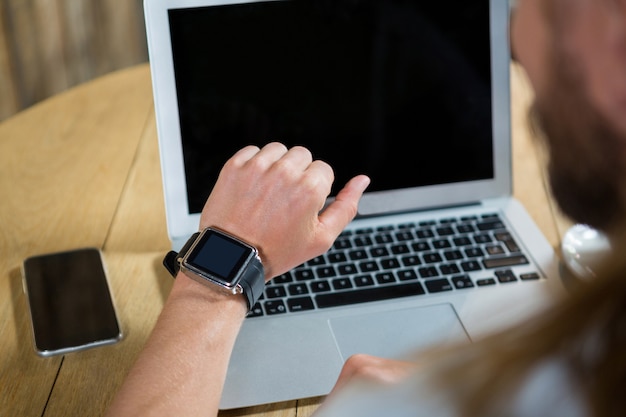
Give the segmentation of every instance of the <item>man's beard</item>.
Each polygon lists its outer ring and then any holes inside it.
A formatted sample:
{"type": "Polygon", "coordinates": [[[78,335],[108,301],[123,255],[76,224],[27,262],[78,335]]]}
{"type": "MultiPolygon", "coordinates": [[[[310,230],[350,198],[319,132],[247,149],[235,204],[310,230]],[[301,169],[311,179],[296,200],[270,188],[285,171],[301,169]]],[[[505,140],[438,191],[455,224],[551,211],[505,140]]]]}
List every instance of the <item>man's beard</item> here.
{"type": "Polygon", "coordinates": [[[607,232],[624,222],[625,210],[622,194],[624,170],[622,158],[626,138],[621,138],[591,104],[584,92],[584,81],[574,62],[563,55],[556,52],[553,56],[549,91],[537,98],[531,109],[531,117],[534,123],[542,132],[549,151],[548,176],[553,195],[564,214],[576,222],[583,223],[607,232]]]}

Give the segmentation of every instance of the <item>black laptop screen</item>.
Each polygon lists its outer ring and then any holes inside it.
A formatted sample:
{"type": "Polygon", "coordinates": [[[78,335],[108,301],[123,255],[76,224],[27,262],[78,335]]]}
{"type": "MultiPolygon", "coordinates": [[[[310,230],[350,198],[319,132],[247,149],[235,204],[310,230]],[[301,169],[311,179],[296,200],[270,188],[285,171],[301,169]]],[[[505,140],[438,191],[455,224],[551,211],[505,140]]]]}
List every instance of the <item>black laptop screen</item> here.
{"type": "Polygon", "coordinates": [[[190,213],[199,213],[223,164],[235,151],[248,144],[262,145],[270,141],[307,146],[316,158],[329,162],[335,171],[337,188],[356,174],[365,173],[373,179],[369,191],[374,191],[494,178],[489,15],[489,1],[454,0],[445,2],[416,0],[283,0],[222,6],[170,10],[169,15],[190,213]]]}

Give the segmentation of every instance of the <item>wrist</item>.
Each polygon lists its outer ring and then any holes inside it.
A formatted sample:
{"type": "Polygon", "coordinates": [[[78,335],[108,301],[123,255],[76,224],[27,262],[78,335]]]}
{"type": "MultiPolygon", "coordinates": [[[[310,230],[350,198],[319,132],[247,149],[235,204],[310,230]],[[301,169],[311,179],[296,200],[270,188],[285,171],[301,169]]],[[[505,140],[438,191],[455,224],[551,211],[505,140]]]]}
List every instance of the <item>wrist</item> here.
{"type": "Polygon", "coordinates": [[[190,309],[195,310],[201,309],[206,306],[211,306],[211,308],[219,304],[222,312],[229,312],[230,319],[234,319],[237,317],[245,318],[248,311],[246,297],[242,294],[237,294],[227,293],[215,286],[205,285],[189,277],[182,272],[178,272],[168,300],[175,302],[179,302],[190,309]]]}

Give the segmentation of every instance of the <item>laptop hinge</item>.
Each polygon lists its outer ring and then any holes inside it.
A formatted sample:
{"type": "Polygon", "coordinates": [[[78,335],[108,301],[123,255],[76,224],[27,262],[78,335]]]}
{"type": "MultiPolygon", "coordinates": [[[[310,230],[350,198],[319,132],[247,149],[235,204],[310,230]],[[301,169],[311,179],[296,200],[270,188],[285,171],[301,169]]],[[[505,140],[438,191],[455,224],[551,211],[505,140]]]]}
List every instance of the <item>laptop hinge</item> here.
{"type": "Polygon", "coordinates": [[[453,209],[475,207],[481,206],[483,204],[479,201],[474,202],[468,202],[461,204],[447,205],[435,206],[431,206],[422,208],[412,209],[393,211],[389,212],[389,211],[377,213],[365,214],[357,213],[355,219],[363,219],[379,217],[393,215],[397,215],[413,213],[419,213],[432,211],[436,211],[448,209],[453,209]]]}

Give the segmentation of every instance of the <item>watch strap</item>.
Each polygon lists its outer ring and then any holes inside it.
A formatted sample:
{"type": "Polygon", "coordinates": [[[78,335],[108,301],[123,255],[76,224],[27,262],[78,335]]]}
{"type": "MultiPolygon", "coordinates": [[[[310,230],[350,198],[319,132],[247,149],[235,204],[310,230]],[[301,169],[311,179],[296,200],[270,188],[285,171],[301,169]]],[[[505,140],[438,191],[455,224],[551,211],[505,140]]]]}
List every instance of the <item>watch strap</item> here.
{"type": "Polygon", "coordinates": [[[182,260],[200,234],[200,232],[196,232],[191,236],[183,246],[179,252],[173,251],[169,251],[166,255],[163,260],[163,265],[170,273],[175,279],[180,269],[180,260],[182,260]]]}
{"type": "Polygon", "coordinates": [[[249,312],[254,306],[263,293],[265,286],[265,276],[264,269],[260,260],[255,256],[249,263],[239,283],[242,287],[243,293],[246,298],[248,306],[249,312]]]}

